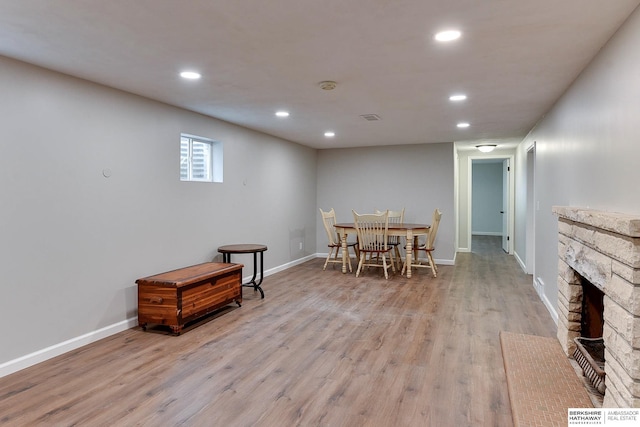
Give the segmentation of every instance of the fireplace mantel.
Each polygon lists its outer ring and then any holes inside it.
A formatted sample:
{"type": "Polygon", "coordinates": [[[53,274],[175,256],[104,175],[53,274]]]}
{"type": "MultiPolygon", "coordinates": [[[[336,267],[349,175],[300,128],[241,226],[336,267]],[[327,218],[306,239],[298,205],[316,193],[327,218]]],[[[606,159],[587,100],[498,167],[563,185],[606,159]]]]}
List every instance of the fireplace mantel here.
{"type": "Polygon", "coordinates": [[[554,206],[552,209],[554,214],[560,218],[590,226],[622,235],[630,237],[640,237],[640,216],[611,212],[602,211],[585,208],[578,208],[562,206],[554,206]]]}
{"type": "Polygon", "coordinates": [[[604,292],[604,328],[606,387],[603,407],[640,407],[640,216],[563,206],[555,206],[552,211],[558,216],[558,338],[568,356],[572,355],[575,348],[574,338],[580,335],[582,295],[582,276],[604,292]]]}

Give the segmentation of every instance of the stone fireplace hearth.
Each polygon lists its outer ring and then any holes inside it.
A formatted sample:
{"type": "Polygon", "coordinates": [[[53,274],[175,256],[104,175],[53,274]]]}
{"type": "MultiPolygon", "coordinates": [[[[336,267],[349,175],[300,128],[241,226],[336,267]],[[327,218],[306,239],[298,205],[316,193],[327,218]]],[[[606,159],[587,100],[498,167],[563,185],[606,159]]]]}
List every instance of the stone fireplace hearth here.
{"type": "Polygon", "coordinates": [[[552,209],[559,219],[558,308],[558,338],[567,356],[573,355],[575,348],[574,338],[580,336],[582,303],[582,276],[604,293],[604,321],[603,334],[605,349],[605,391],[603,407],[640,407],[640,216],[636,216],[578,208],[557,206],[552,209]]]}

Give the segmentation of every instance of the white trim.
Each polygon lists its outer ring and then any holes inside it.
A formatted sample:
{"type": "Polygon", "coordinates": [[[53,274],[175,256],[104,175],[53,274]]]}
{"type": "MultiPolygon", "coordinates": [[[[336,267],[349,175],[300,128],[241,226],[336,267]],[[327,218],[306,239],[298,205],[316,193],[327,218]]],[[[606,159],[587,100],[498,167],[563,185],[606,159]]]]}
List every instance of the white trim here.
{"type": "Polygon", "coordinates": [[[549,312],[551,316],[553,321],[554,321],[557,327],[558,324],[558,314],[556,310],[551,303],[547,297],[544,291],[544,287],[545,287],[544,283],[540,277],[534,279],[533,285],[538,295],[549,312]]]}
{"type": "Polygon", "coordinates": [[[514,251],[514,256],[521,268],[525,274],[528,274],[526,270],[526,266],[516,251],[514,251]]]}
{"type": "Polygon", "coordinates": [[[510,238],[508,242],[508,254],[513,255],[514,250],[515,228],[515,156],[512,154],[503,154],[501,155],[496,153],[495,155],[470,155],[467,159],[467,171],[468,169],[467,184],[468,188],[467,195],[468,202],[467,207],[467,229],[469,246],[471,245],[472,237],[472,198],[473,176],[473,160],[492,159],[509,159],[509,170],[508,209],[508,235],[510,238]]]}
{"type": "MultiPolygon", "coordinates": [[[[303,263],[316,258],[316,254],[312,254],[298,259],[264,271],[264,276],[266,277],[271,275],[285,270],[292,267],[303,263]]],[[[251,276],[248,276],[248,277],[243,280],[250,280],[251,276]]]]}
{"type": "Polygon", "coordinates": [[[466,253],[470,253],[471,251],[471,249],[469,248],[458,248],[457,252],[466,253]]]}
{"type": "Polygon", "coordinates": [[[476,231],[472,231],[472,237],[473,235],[486,236],[502,236],[502,232],[501,231],[495,232],[486,232],[476,231]]]}
{"type": "Polygon", "coordinates": [[[137,316],[105,327],[68,340],[34,352],[20,357],[16,359],[0,364],[0,378],[26,368],[68,352],[79,348],[120,332],[127,330],[137,325],[137,316]]]}

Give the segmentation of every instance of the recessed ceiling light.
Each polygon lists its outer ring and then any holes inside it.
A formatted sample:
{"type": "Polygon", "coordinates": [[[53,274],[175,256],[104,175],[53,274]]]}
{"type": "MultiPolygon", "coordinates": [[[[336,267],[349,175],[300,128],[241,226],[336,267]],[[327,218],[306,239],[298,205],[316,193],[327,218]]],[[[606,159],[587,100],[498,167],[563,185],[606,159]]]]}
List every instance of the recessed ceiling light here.
{"type": "Polygon", "coordinates": [[[461,32],[456,30],[448,30],[446,31],[442,31],[436,34],[435,36],[435,40],[443,42],[446,42],[456,40],[461,37],[461,32]]]}
{"type": "Polygon", "coordinates": [[[196,79],[200,79],[201,78],[201,74],[197,72],[189,71],[184,71],[180,73],[180,75],[182,78],[194,80],[196,79]]]}
{"type": "Polygon", "coordinates": [[[463,94],[454,94],[449,97],[449,100],[454,101],[462,101],[467,99],[467,96],[463,94]]]}
{"type": "Polygon", "coordinates": [[[274,114],[278,117],[287,117],[291,114],[289,112],[285,111],[278,111],[274,114]]]}
{"type": "Polygon", "coordinates": [[[324,136],[328,138],[331,138],[335,136],[335,132],[331,131],[328,131],[324,133],[324,136]]]}
{"type": "Polygon", "coordinates": [[[460,122],[462,123],[458,123],[457,126],[459,128],[467,128],[471,125],[469,123],[465,122],[460,122]]]}

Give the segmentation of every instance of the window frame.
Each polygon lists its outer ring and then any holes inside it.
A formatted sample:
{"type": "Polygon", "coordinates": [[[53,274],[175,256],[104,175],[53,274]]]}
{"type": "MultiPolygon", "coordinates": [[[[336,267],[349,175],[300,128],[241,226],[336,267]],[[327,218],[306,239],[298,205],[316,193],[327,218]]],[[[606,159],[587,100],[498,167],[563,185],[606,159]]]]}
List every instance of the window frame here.
{"type": "Polygon", "coordinates": [[[180,138],[180,150],[179,177],[181,182],[223,182],[222,142],[190,134],[181,133],[180,138]],[[194,161],[194,144],[201,144],[208,147],[208,153],[203,155],[196,161],[194,161]],[[206,177],[202,178],[195,171],[196,165],[204,164],[206,177]],[[183,156],[183,143],[187,142],[187,155],[183,156]],[[183,175],[183,166],[186,161],[186,176],[183,175]]]}

